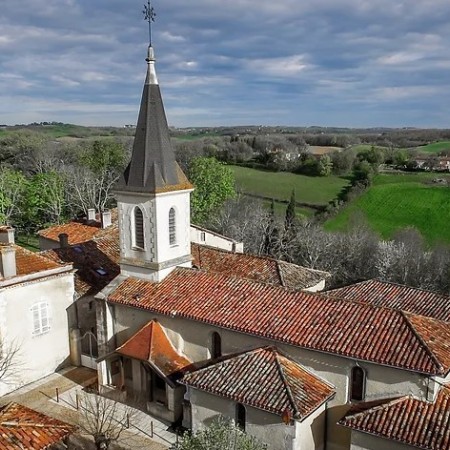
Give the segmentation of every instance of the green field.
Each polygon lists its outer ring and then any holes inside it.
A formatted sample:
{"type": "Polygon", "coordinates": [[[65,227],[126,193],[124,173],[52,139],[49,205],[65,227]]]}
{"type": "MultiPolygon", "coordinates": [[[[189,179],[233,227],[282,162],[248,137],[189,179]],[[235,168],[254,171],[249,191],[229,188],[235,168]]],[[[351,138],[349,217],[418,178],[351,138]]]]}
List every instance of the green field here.
{"type": "Polygon", "coordinates": [[[417,147],[417,150],[421,153],[438,153],[445,150],[450,150],[450,141],[440,141],[434,143],[423,146],[417,147]]]}
{"type": "Polygon", "coordinates": [[[336,197],[343,187],[348,185],[349,181],[342,177],[333,176],[327,177],[312,177],[285,172],[272,172],[231,165],[230,166],[235,176],[237,188],[245,193],[256,194],[280,200],[289,200],[293,189],[295,190],[296,200],[298,202],[320,205],[325,205],[336,197]]]}
{"type": "Polygon", "coordinates": [[[450,243],[450,188],[446,186],[441,186],[431,183],[431,180],[438,178],[445,178],[450,181],[450,176],[430,173],[420,173],[418,174],[398,174],[390,175],[382,174],[375,177],[373,186],[359,198],[349,204],[335,217],[325,222],[325,229],[332,231],[345,230],[348,226],[351,217],[358,212],[363,212],[372,228],[384,238],[389,238],[399,229],[412,226],[418,229],[429,243],[435,243],[441,241],[450,243]]]}

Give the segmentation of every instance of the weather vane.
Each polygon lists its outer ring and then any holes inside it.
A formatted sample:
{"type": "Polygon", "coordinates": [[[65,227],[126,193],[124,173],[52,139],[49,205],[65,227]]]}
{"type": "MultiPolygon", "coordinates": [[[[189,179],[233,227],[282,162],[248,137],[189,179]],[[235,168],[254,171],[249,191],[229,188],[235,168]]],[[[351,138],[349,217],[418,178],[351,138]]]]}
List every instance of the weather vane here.
{"type": "Polygon", "coordinates": [[[151,4],[150,0],[148,0],[146,5],[144,5],[143,14],[144,14],[144,18],[149,24],[149,43],[151,47],[152,45],[152,24],[155,20],[156,14],[154,11],[154,9],[151,5],[151,4]]]}

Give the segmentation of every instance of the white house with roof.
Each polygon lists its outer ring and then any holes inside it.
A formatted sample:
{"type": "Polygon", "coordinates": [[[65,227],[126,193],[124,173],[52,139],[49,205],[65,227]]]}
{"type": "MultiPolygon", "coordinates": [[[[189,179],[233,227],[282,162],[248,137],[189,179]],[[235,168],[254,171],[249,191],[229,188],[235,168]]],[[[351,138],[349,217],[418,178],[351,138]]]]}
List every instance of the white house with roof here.
{"type": "Polygon", "coordinates": [[[0,368],[0,396],[15,389],[21,385],[29,383],[50,374],[68,362],[70,356],[68,330],[67,310],[73,301],[74,281],[72,264],[60,265],[14,244],[14,229],[3,226],[0,230],[0,333],[2,356],[0,360],[0,367],[11,354],[13,359],[6,364],[11,368],[3,373],[0,368]]]}

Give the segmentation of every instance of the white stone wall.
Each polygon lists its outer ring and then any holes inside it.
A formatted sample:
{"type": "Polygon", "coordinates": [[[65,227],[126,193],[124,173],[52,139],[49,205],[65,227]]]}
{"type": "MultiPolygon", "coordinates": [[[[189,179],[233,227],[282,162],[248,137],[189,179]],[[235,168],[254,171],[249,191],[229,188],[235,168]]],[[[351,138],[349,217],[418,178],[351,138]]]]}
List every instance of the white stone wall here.
{"type": "MultiPolygon", "coordinates": [[[[246,406],[246,432],[263,442],[268,444],[268,450],[275,450],[283,449],[288,450],[294,450],[293,443],[296,429],[294,425],[286,426],[282,421],[280,416],[248,406],[246,406]]],[[[230,400],[194,389],[190,389],[190,396],[192,416],[193,430],[196,431],[210,424],[221,416],[235,420],[236,414],[236,403],[230,400]]]]}
{"type": "Polygon", "coordinates": [[[351,450],[387,450],[385,449],[394,450],[413,450],[418,448],[390,440],[360,432],[356,431],[352,431],[351,436],[351,450]]]}
{"type": "Polygon", "coordinates": [[[244,247],[243,242],[236,242],[233,240],[224,236],[218,234],[206,229],[191,225],[190,230],[190,236],[191,242],[212,247],[229,251],[233,251],[237,253],[243,253],[244,247]]]}
{"type": "Polygon", "coordinates": [[[53,372],[59,367],[68,363],[69,359],[69,336],[67,314],[66,309],[73,303],[74,286],[72,273],[50,277],[45,280],[40,280],[0,290],[0,329],[6,346],[18,346],[19,350],[16,361],[19,365],[12,378],[6,383],[0,382],[0,396],[22,385],[39,379],[53,372]],[[40,335],[33,335],[33,324],[32,309],[33,305],[40,302],[47,302],[50,316],[50,330],[40,335]]]}
{"type": "Polygon", "coordinates": [[[308,417],[301,422],[297,421],[295,423],[296,430],[295,433],[295,439],[293,443],[293,448],[296,450],[308,450],[312,449],[317,450],[323,450],[324,448],[326,436],[326,404],[324,404],[315,411],[308,417]]]}
{"type": "Polygon", "coordinates": [[[123,193],[117,194],[120,237],[121,269],[123,274],[133,276],[143,275],[155,272],[155,265],[160,264],[170,266],[169,270],[164,267],[158,269],[161,274],[156,274],[154,279],[151,275],[145,277],[152,280],[159,281],[171,271],[176,264],[170,264],[170,262],[190,255],[190,191],[186,190],[152,195],[127,194],[123,193]],[[145,249],[139,249],[133,246],[134,224],[134,212],[136,205],[143,211],[145,249]],[[176,236],[177,240],[175,245],[170,245],[169,238],[169,212],[172,207],[176,212],[176,236]],[[142,263],[140,268],[138,264],[123,264],[124,257],[130,262],[142,263]]]}

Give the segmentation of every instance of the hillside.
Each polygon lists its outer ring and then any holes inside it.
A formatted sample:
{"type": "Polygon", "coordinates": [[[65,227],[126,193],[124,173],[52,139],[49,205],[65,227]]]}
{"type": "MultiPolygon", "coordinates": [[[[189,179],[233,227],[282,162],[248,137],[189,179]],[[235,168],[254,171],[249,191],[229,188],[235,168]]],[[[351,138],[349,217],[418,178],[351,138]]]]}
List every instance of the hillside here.
{"type": "Polygon", "coordinates": [[[330,231],[344,230],[348,227],[350,219],[356,212],[360,211],[364,213],[371,227],[383,237],[388,238],[392,236],[396,230],[410,226],[416,227],[430,244],[442,241],[450,243],[450,187],[432,181],[436,179],[446,179],[450,185],[450,175],[443,175],[434,173],[417,173],[413,174],[381,174],[375,177],[373,185],[368,191],[345,207],[337,216],[327,221],[324,228],[330,231]]]}

